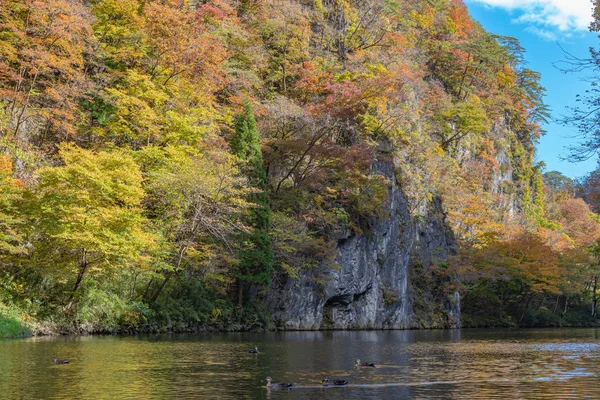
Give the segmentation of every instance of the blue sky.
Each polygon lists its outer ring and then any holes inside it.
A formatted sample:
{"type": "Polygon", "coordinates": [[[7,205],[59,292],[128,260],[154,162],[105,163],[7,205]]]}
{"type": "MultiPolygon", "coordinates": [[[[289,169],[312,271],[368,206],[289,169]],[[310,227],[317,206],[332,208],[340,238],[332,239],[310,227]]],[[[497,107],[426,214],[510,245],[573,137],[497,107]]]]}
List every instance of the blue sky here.
{"type": "MultiPolygon", "coordinates": [[[[478,21],[490,32],[518,38],[523,46],[527,49],[526,58],[529,68],[541,72],[543,85],[547,90],[546,102],[551,107],[553,118],[559,118],[569,111],[565,107],[576,105],[575,96],[589,88],[589,84],[582,81],[583,75],[565,75],[552,64],[565,59],[559,44],[567,51],[577,56],[586,57],[590,46],[600,47],[600,40],[597,35],[588,32],[587,27],[591,19],[591,2],[587,0],[465,0],[472,17],[478,21]]],[[[537,147],[537,160],[547,163],[547,171],[557,170],[572,178],[582,176],[596,168],[597,158],[576,164],[560,159],[568,153],[565,147],[577,143],[577,139],[572,137],[578,134],[575,129],[550,122],[545,128],[547,132],[537,147]]]]}

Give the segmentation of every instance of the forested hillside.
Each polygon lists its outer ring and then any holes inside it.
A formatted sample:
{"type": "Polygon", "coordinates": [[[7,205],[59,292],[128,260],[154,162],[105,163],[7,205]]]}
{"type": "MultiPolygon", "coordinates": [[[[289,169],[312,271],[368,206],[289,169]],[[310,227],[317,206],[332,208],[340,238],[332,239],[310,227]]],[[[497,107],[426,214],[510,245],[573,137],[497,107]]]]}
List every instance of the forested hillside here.
{"type": "MultiPolygon", "coordinates": [[[[543,174],[543,165],[534,164],[534,147],[548,113],[539,74],[526,67],[523,49],[515,38],[492,35],[471,19],[462,0],[0,0],[0,331],[77,332],[208,329],[253,329],[281,327],[264,299],[290,281],[310,273],[318,287],[338,267],[337,244],[343,237],[369,234],[374,218],[384,219],[390,186],[398,187],[406,198],[413,225],[426,218],[431,207],[440,206],[441,225],[455,242],[449,256],[412,267],[409,277],[414,309],[411,327],[450,326],[448,310],[438,306],[457,293],[462,296],[462,326],[575,325],[595,323],[595,294],[599,265],[600,219],[561,174],[543,174]],[[384,159],[393,164],[393,176],[385,175],[374,165],[384,159]]],[[[394,291],[381,288],[385,305],[400,301],[394,291]]]]}

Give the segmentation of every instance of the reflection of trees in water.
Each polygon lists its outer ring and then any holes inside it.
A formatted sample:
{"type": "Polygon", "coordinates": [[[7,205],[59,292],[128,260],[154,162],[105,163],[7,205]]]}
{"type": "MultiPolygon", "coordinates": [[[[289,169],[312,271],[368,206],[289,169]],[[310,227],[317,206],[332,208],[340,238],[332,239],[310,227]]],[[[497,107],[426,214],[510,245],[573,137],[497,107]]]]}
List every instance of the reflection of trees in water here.
{"type": "Polygon", "coordinates": [[[277,398],[304,399],[353,399],[440,397],[447,398],[534,398],[549,396],[554,398],[591,396],[597,399],[600,390],[595,383],[600,344],[596,343],[598,332],[594,330],[516,331],[431,331],[305,332],[243,334],[218,334],[124,337],[45,338],[29,340],[0,342],[0,393],[10,393],[9,398],[46,398],[56,396],[85,399],[122,398],[211,398],[234,399],[277,398]],[[260,381],[270,375],[277,381],[289,381],[302,386],[282,394],[269,394],[260,381]],[[320,382],[325,374],[331,379],[347,379],[350,384],[344,388],[322,388],[320,382]],[[377,362],[377,368],[354,368],[353,363],[356,358],[377,362]],[[53,366],[51,359],[55,356],[72,360],[70,365],[53,366]],[[256,356],[246,351],[256,344],[262,352],[256,356]]]}

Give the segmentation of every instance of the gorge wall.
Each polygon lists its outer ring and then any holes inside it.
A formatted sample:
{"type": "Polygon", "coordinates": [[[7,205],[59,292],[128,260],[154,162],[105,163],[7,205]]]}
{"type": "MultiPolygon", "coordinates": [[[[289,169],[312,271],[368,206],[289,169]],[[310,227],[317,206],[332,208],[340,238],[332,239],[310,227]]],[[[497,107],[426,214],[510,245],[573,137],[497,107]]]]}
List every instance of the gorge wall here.
{"type": "MultiPolygon", "coordinates": [[[[394,162],[381,155],[373,166],[373,173],[385,176],[390,183],[386,200],[378,216],[371,219],[363,233],[349,232],[337,238],[337,252],[334,267],[325,267],[304,271],[298,279],[290,278],[272,290],[268,301],[274,311],[274,316],[280,327],[289,330],[350,329],[407,329],[420,327],[415,318],[412,283],[422,275],[411,276],[410,268],[426,269],[435,263],[444,262],[453,251],[455,246],[451,231],[446,225],[440,199],[435,198],[429,203],[425,214],[415,218],[411,212],[407,198],[396,179],[394,162]]],[[[458,292],[452,294],[439,306],[446,310],[444,321],[435,325],[448,328],[460,327],[460,304],[458,292]]]]}

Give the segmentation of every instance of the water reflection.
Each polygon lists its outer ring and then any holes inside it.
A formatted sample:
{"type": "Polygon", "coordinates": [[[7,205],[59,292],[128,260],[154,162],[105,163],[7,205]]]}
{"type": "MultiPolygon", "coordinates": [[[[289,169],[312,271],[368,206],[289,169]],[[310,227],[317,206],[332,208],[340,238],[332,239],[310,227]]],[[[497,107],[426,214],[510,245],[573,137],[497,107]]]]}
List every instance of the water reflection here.
{"type": "Polygon", "coordinates": [[[600,389],[597,385],[600,343],[597,329],[558,329],[557,330],[435,331],[247,333],[122,337],[36,338],[21,340],[0,341],[0,397],[33,399],[44,398],[113,399],[138,398],[303,399],[458,398],[479,398],[600,397],[600,389]],[[272,376],[274,380],[294,382],[299,387],[279,392],[272,392],[263,387],[266,376],[272,376]],[[320,383],[324,375],[351,382],[345,387],[323,387],[320,383]],[[354,367],[356,358],[377,362],[377,368],[354,367]],[[54,357],[70,359],[69,365],[51,365],[54,357]],[[249,354],[248,349],[258,344],[260,355],[249,354]]]}

